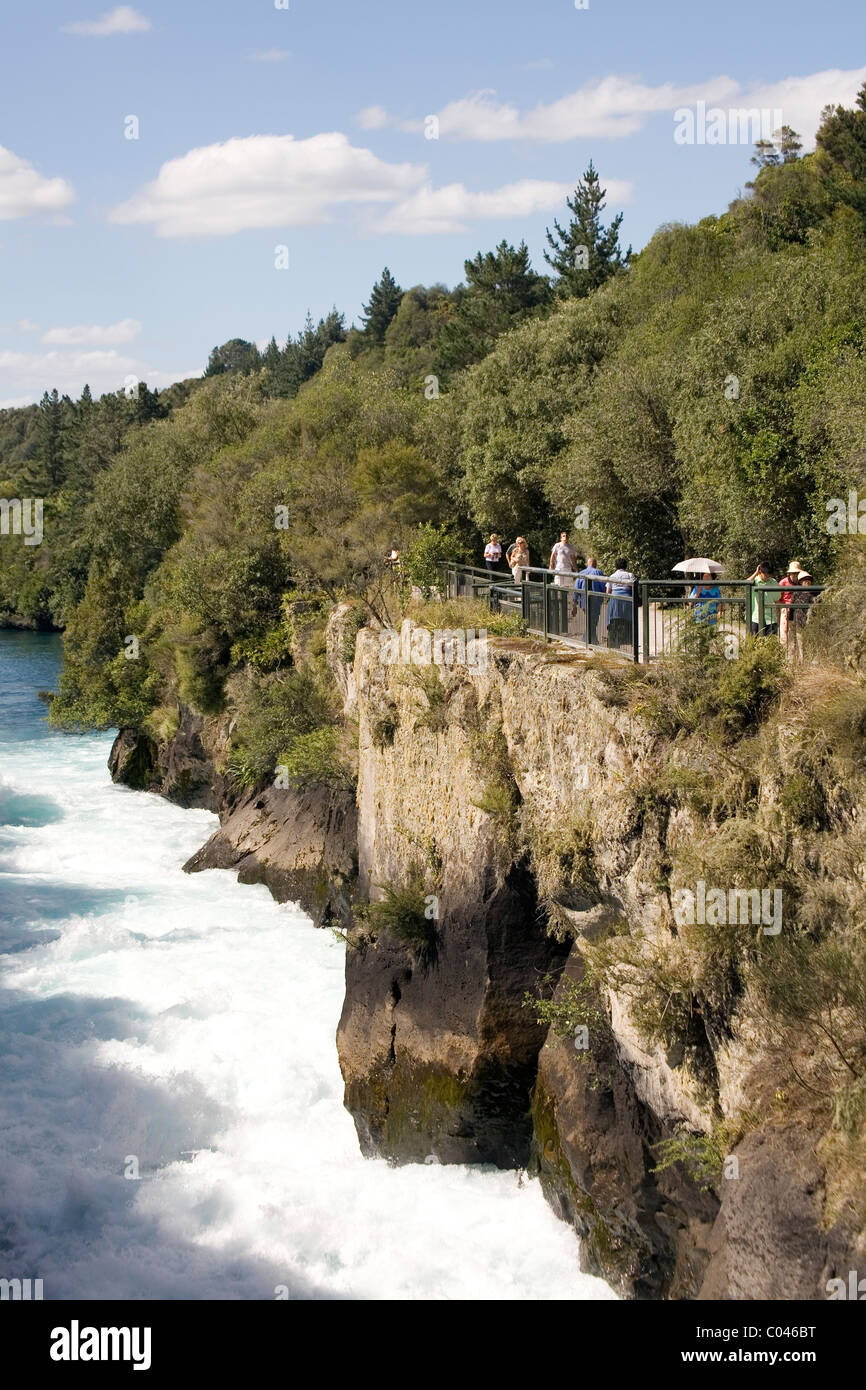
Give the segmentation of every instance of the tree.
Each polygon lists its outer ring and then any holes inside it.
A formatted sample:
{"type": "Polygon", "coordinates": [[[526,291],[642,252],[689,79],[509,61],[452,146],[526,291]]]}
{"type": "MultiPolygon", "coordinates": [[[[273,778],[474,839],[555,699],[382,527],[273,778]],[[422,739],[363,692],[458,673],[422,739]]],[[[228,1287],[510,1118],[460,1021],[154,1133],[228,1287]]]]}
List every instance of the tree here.
{"type": "Polygon", "coordinates": [[[237,371],[245,375],[257,370],[261,363],[261,356],[255,344],[239,338],[234,338],[215,348],[211,351],[204,375],[208,377],[219,375],[229,371],[237,371]]]}
{"type": "Polygon", "coordinates": [[[772,140],[763,137],[755,143],[755,151],[751,158],[750,162],[760,168],[778,165],[780,157],[772,140]]]}
{"type": "Polygon", "coordinates": [[[57,487],[61,481],[64,469],[64,443],[63,439],[64,417],[63,403],[56,388],[50,392],[45,391],[41,400],[38,429],[39,451],[44,472],[52,487],[57,487]]]}
{"type": "Polygon", "coordinates": [[[528,250],[524,242],[516,249],[503,240],[493,252],[480,253],[464,263],[467,287],[458,297],[456,314],[444,327],[439,343],[440,360],[446,367],[459,368],[480,360],[490,351],[499,335],[522,321],[549,301],[551,292],[548,278],[532,270],[528,250]]]}
{"type": "Polygon", "coordinates": [[[829,106],[824,108],[816,142],[820,163],[825,175],[827,186],[834,199],[848,204],[866,216],[866,83],[857,96],[854,110],[829,106]]]}
{"type": "Polygon", "coordinates": [[[601,188],[598,174],[591,162],[578,184],[573,197],[567,199],[567,205],[573,216],[565,229],[554,219],[554,233],[547,227],[546,235],[552,254],[545,252],[545,259],[557,274],[556,290],[566,296],[585,297],[619,271],[627,267],[632,254],[631,245],[623,254],[619,244],[619,231],[623,218],[623,213],[618,213],[607,228],[601,223],[601,215],[605,207],[606,189],[601,188]]]}
{"type": "Polygon", "coordinates": [[[276,363],[271,367],[272,379],[268,388],[269,394],[287,398],[295,396],[303,383],[308,380],[321,369],[327,350],[335,343],[343,341],[346,336],[343,315],[334,308],[315,327],[308,310],[303,331],[294,340],[290,334],[281,354],[272,341],[265,353],[265,364],[271,366],[272,359],[272,345],[276,353],[276,363]]]}
{"type": "Polygon", "coordinates": [[[364,323],[364,335],[378,345],[384,345],[385,335],[388,326],[398,311],[402,297],[403,291],[394,279],[386,265],[379,281],[373,286],[369,303],[363,306],[362,322],[364,323]]]}
{"type": "Polygon", "coordinates": [[[798,134],[789,125],[783,125],[774,136],[783,164],[799,158],[802,149],[802,142],[798,134]]]}
{"type": "MultiPolygon", "coordinates": [[[[786,124],[774,132],[772,139],[762,138],[755,143],[755,151],[749,162],[761,169],[790,163],[799,158],[803,146],[798,133],[786,124]]],[[[755,186],[752,181],[745,185],[751,189],[755,186]]]]}

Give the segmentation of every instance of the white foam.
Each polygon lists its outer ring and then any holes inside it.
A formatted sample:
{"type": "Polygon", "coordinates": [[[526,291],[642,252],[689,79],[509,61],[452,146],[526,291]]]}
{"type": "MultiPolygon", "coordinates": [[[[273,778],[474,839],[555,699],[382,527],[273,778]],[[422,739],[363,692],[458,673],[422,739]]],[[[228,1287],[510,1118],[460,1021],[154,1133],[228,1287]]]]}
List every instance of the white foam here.
{"type": "Polygon", "coordinates": [[[30,921],[58,935],[1,959],[7,1120],[0,1135],[0,1168],[6,1179],[3,1274],[43,1278],[46,1298],[273,1298],[276,1285],[287,1285],[293,1297],[557,1299],[613,1298],[606,1284],[579,1273],[575,1234],[553,1216],[536,1182],[488,1169],[427,1164],[399,1168],[361,1158],[352,1120],[344,1108],[334,1035],[343,995],[343,946],[294,908],[275,904],[264,887],[241,886],[229,872],[184,875],[179,868],[216,825],[215,817],[111,785],[105,766],[109,739],[58,737],[3,749],[3,777],[13,788],[53,799],[64,817],[53,824],[4,828],[0,867],[33,903],[30,921]],[[139,1163],[139,1181],[122,1176],[133,1154],[139,1163]]]}

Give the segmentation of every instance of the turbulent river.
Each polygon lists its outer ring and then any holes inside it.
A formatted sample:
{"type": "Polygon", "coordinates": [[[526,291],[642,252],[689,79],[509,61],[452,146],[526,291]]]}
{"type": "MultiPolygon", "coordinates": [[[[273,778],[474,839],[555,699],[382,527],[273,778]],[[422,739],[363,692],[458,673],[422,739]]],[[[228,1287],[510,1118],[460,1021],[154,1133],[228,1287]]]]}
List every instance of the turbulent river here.
{"type": "Polygon", "coordinates": [[[295,907],[275,904],[264,887],[240,886],[227,871],[186,876],[179,867],[216,827],[216,817],[112,785],[106,768],[110,735],[67,736],[48,730],[36,690],[54,686],[61,658],[58,638],[0,632],[0,1047],[3,1051],[0,1150],[0,1278],[42,1278],[45,1299],[246,1299],[301,1298],[486,1299],[612,1299],[606,1284],[579,1272],[574,1234],[545,1205],[538,1182],[485,1167],[426,1165],[398,1167],[361,1158],[352,1120],[344,1108],[334,1036],[343,992],[343,946],[295,907]]]}

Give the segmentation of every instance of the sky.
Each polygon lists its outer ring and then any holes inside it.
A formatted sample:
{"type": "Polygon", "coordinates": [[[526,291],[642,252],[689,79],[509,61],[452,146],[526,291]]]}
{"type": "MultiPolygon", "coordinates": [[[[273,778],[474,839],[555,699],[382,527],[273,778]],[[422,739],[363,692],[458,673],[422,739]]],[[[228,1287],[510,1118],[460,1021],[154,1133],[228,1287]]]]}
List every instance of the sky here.
{"type": "Polygon", "coordinates": [[[866,8],[861,0],[790,0],[783,6],[746,0],[697,5],[694,0],[260,0],[146,0],[118,7],[91,0],[41,0],[38,6],[0,0],[0,408],[27,403],[53,387],[77,397],[86,381],[94,393],[120,389],[130,376],[156,387],[202,372],[212,347],[233,337],[280,342],[336,305],[353,322],[386,264],[401,285],[460,282],[464,260],[500,242],[526,240],[536,268],[544,270],[545,228],[568,217],[565,200],[592,158],[608,191],[608,215],[623,211],[622,241],[640,250],[659,226],[722,212],[751,176],[751,129],[742,144],[729,119],[701,144],[699,110],[755,108],[799,131],[808,150],[825,103],[851,104],[866,77],[866,8]],[[694,113],[694,140],[688,137],[685,111],[694,113]]]}

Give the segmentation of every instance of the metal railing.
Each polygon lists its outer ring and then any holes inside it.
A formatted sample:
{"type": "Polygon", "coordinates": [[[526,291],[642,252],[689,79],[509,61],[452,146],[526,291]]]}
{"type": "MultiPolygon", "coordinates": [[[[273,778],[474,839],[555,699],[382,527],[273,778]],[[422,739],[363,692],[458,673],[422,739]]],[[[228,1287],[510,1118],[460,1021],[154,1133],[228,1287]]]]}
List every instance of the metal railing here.
{"type": "Polygon", "coordinates": [[[714,579],[710,585],[691,579],[639,580],[639,597],[641,612],[640,652],[643,662],[678,651],[685,628],[694,621],[705,624],[722,638],[734,638],[739,643],[751,635],[787,637],[787,623],[793,611],[804,620],[811,605],[824,591],[824,586],[815,585],[786,587],[775,581],[768,586],[747,581],[714,579]],[[707,594],[707,590],[718,590],[718,596],[707,594]]]}
{"type": "Polygon", "coordinates": [[[640,627],[637,619],[636,584],[616,585],[618,592],[607,594],[608,578],[604,576],[585,577],[576,572],[562,572],[536,566],[524,566],[522,582],[516,583],[508,572],[483,570],[478,567],[447,563],[443,566],[446,595],[451,598],[468,597],[485,599],[493,612],[513,613],[523,620],[529,633],[591,650],[615,651],[633,660],[639,660],[640,627]]]}
{"type": "Polygon", "coordinates": [[[447,562],[442,566],[445,592],[451,598],[485,599],[492,612],[512,613],[521,618],[530,634],[589,650],[615,652],[635,662],[647,663],[652,659],[673,654],[679,649],[685,630],[695,622],[708,625],[716,634],[742,642],[749,634],[778,635],[785,641],[788,624],[805,621],[809,608],[825,589],[820,585],[785,587],[776,582],[767,586],[739,580],[714,580],[711,586],[692,579],[637,580],[632,584],[617,584],[618,593],[608,593],[609,577],[551,570],[535,566],[524,567],[522,582],[516,583],[508,572],[447,562]]]}

